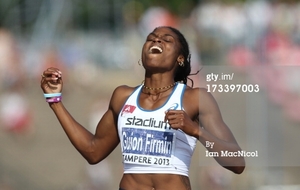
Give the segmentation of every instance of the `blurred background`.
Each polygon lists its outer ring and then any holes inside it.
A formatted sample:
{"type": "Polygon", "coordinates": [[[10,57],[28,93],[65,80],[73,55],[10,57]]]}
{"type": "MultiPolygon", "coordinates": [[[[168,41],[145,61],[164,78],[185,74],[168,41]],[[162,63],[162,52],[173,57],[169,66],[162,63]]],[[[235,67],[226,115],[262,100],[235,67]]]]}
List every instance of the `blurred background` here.
{"type": "Polygon", "coordinates": [[[77,121],[93,132],[97,123],[106,109],[112,92],[118,85],[136,86],[142,82],[145,72],[138,62],[146,35],[158,26],[169,25],[178,28],[188,40],[192,56],[192,73],[202,68],[199,74],[191,77],[194,81],[194,86],[207,87],[206,76],[211,73],[234,73],[233,79],[225,81],[216,81],[216,84],[258,84],[260,88],[258,93],[237,92],[223,93],[213,92],[222,112],[223,118],[232,131],[242,148],[247,151],[258,151],[258,158],[247,158],[247,167],[243,174],[235,175],[222,168],[211,158],[206,157],[204,148],[199,142],[192,161],[190,176],[193,189],[214,190],[272,190],[276,189],[291,190],[300,189],[300,155],[298,134],[300,134],[300,2],[296,0],[187,0],[183,1],[133,0],[0,0],[0,190],[23,190],[27,189],[52,190],[72,190],[117,189],[122,175],[122,163],[119,146],[107,159],[96,165],[90,166],[73,147],[67,138],[54,115],[45,101],[40,86],[40,76],[43,70],[49,67],[57,67],[62,70],[64,79],[63,102],[77,121]]]}

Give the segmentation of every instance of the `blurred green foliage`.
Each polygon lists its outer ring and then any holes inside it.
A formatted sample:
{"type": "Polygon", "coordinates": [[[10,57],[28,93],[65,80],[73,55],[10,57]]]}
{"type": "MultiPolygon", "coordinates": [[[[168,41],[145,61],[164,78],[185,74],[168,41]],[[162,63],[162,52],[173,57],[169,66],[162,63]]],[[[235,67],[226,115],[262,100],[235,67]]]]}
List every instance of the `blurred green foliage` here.
{"type": "MultiPolygon", "coordinates": [[[[165,1],[157,0],[67,0],[59,2],[63,2],[68,4],[71,6],[67,6],[71,9],[71,17],[67,26],[79,29],[90,30],[90,29],[113,28],[123,25],[125,20],[128,16],[135,21],[137,21],[145,10],[152,6],[160,6],[165,8],[174,14],[180,16],[188,16],[191,11],[201,0],[184,0],[186,1],[178,0],[165,1]]],[[[13,28],[18,28],[24,31],[30,29],[38,18],[39,17],[44,16],[40,13],[46,14],[52,11],[53,4],[58,1],[44,0],[0,0],[0,27],[13,28]],[[48,10],[41,10],[46,8],[48,10]]]]}
{"type": "MultiPolygon", "coordinates": [[[[172,0],[165,1],[161,0],[60,0],[56,1],[50,0],[0,0],[0,27],[4,27],[23,32],[29,31],[33,26],[39,17],[42,17],[54,11],[53,5],[54,3],[67,4],[63,11],[70,12],[67,23],[64,27],[86,30],[110,29],[122,28],[126,23],[137,23],[143,12],[150,7],[157,6],[163,7],[170,11],[173,14],[182,17],[188,17],[193,9],[199,4],[208,2],[231,3],[237,3],[249,1],[250,0],[172,0]]],[[[275,3],[277,2],[290,3],[298,2],[298,0],[268,0],[275,3]]]]}

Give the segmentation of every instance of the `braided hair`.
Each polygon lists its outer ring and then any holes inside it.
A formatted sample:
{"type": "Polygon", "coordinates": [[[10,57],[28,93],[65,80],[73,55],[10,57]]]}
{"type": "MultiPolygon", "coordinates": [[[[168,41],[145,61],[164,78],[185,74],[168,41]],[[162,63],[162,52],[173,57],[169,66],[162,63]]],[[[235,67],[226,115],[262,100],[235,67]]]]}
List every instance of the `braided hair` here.
{"type": "Polygon", "coordinates": [[[193,80],[188,77],[190,75],[191,69],[191,57],[189,49],[189,45],[188,45],[187,41],[182,33],[178,30],[172,27],[168,26],[166,26],[166,27],[176,34],[179,40],[181,46],[180,50],[180,54],[182,54],[184,58],[184,66],[179,66],[175,72],[174,81],[177,82],[181,82],[185,84],[187,84],[187,83],[188,78],[191,82],[193,87],[193,80]]]}

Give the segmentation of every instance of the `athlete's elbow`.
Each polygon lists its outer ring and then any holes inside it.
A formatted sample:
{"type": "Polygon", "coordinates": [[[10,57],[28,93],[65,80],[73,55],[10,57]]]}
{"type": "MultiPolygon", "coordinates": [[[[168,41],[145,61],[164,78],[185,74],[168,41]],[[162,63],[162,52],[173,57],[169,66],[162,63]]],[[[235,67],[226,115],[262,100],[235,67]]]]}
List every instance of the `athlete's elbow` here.
{"type": "Polygon", "coordinates": [[[232,171],[236,174],[242,174],[245,169],[245,166],[236,166],[234,170],[232,171]]]}
{"type": "Polygon", "coordinates": [[[101,156],[94,151],[87,151],[83,153],[82,154],[82,155],[85,159],[90,165],[94,165],[100,162],[101,160],[101,156]]]}
{"type": "Polygon", "coordinates": [[[100,158],[93,156],[88,156],[90,157],[85,157],[86,161],[91,165],[93,165],[97,164],[102,160],[100,158]]]}
{"type": "Polygon", "coordinates": [[[95,165],[99,163],[99,161],[93,160],[87,160],[87,162],[91,165],[95,165]]]}
{"type": "Polygon", "coordinates": [[[245,168],[245,166],[226,166],[225,168],[231,171],[236,174],[240,174],[243,173],[243,172],[245,168]]]}
{"type": "Polygon", "coordinates": [[[233,173],[238,174],[242,174],[245,169],[245,162],[244,158],[242,158],[240,163],[234,166],[226,168],[232,171],[233,173]]]}
{"type": "Polygon", "coordinates": [[[236,174],[240,174],[243,173],[244,169],[245,171],[245,162],[244,158],[239,158],[241,159],[235,160],[235,163],[231,163],[230,165],[222,165],[223,167],[236,174]]]}

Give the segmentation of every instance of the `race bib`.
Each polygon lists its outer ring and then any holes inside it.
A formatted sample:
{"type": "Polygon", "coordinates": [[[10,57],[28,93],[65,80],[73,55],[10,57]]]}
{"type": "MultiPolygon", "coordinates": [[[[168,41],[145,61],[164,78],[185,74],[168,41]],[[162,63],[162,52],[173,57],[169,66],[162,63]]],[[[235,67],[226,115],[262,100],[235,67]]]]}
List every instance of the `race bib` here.
{"type": "Polygon", "coordinates": [[[164,167],[172,165],[172,154],[174,150],[175,144],[175,133],[171,131],[161,131],[144,129],[134,128],[122,128],[122,143],[123,163],[133,164],[150,165],[160,166],[164,167]]]}

